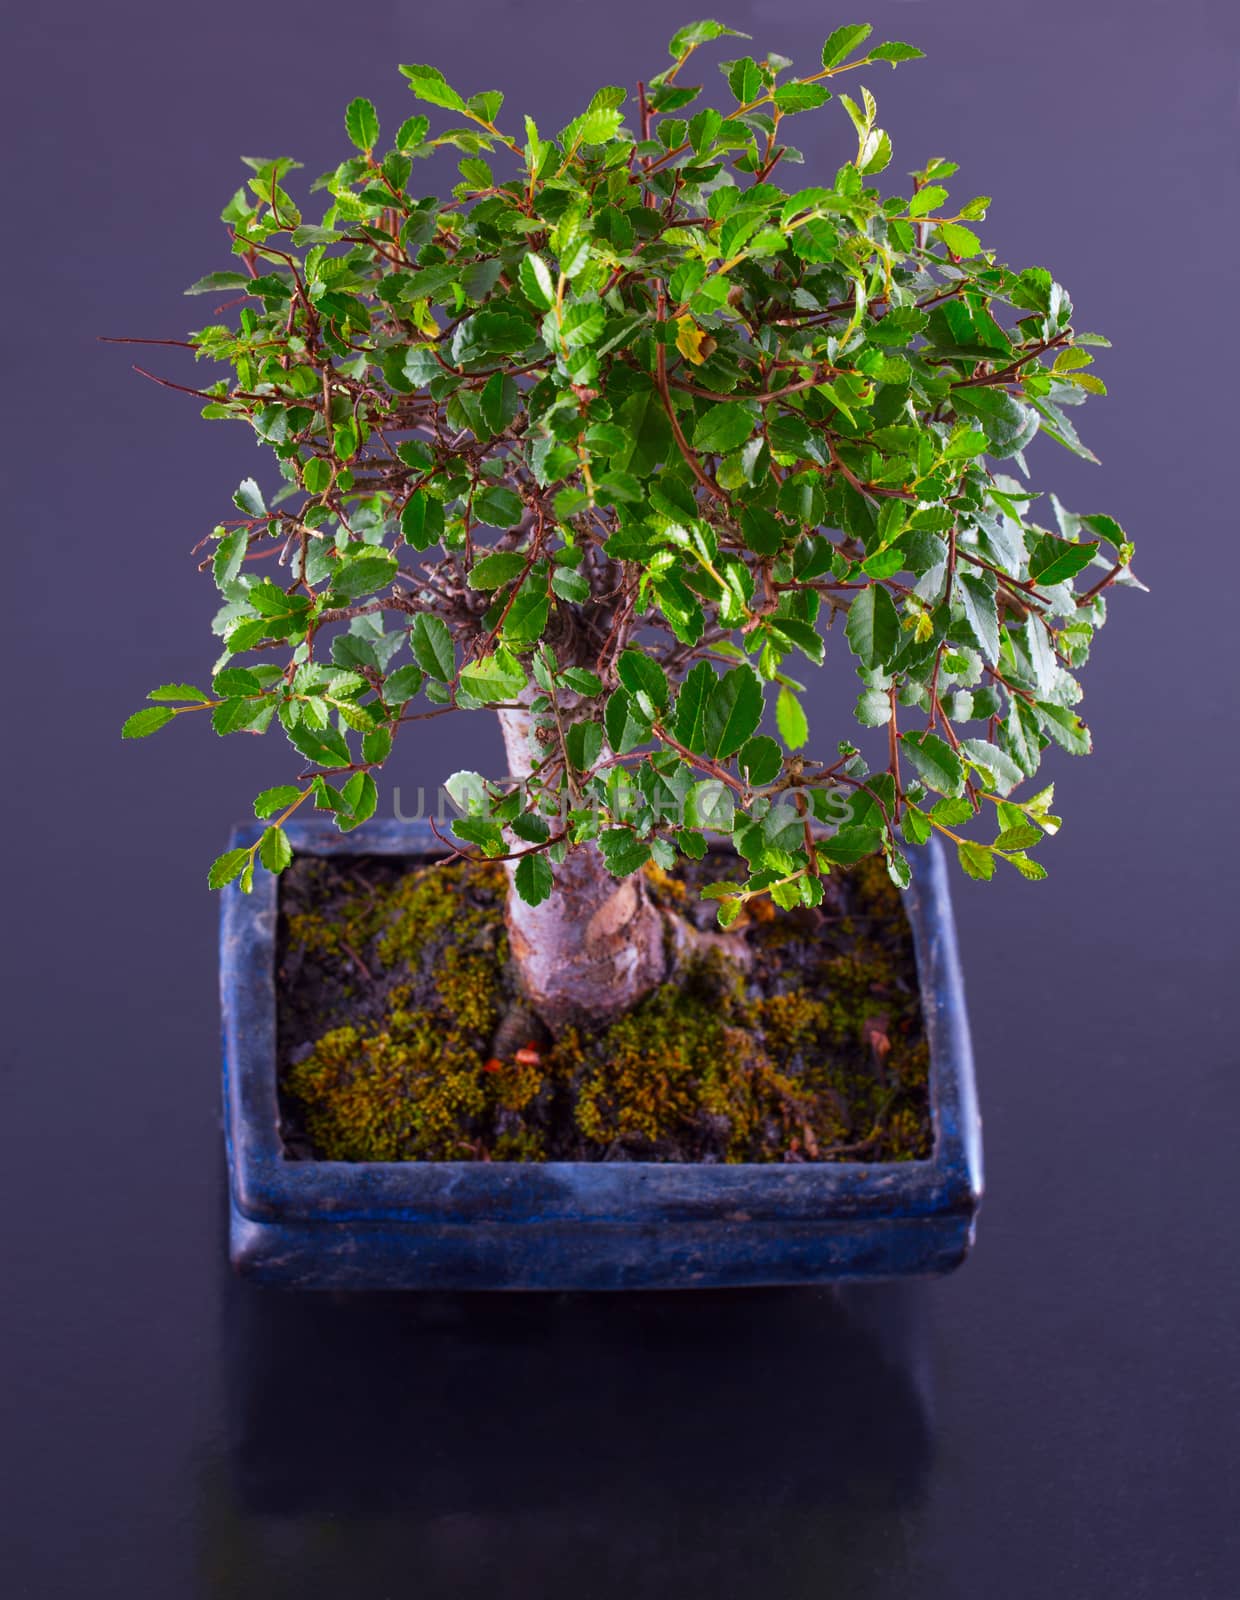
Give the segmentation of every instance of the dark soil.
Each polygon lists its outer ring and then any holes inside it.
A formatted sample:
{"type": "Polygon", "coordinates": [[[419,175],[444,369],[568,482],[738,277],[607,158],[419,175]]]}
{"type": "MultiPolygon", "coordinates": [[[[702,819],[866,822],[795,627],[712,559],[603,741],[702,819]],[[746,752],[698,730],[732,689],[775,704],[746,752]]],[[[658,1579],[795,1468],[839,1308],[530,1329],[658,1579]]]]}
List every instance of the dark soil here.
{"type": "MultiPolygon", "coordinates": [[[[502,868],[384,857],[307,858],[297,859],[281,878],[277,992],[281,1113],[286,1154],[292,1159],[383,1160],[639,1160],[699,1162],[893,1161],[926,1158],[931,1151],[928,1070],[911,933],[898,894],[878,861],[831,876],[822,906],[785,911],[755,900],[730,932],[610,1027],[551,1038],[521,1003],[506,941],[502,868]],[[727,952],[746,945],[749,961],[738,965],[727,952]]],[[[697,897],[702,882],[733,875],[730,857],[713,853],[670,876],[653,870],[649,885],[658,903],[704,930],[714,926],[714,904],[697,897]]]]}

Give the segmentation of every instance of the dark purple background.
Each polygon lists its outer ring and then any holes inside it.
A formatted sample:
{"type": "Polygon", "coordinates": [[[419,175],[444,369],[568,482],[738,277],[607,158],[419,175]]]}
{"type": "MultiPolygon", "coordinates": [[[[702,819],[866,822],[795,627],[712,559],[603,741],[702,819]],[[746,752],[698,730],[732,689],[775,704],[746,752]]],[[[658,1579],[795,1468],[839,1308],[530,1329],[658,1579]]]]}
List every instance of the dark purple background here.
{"type": "MultiPolygon", "coordinates": [[[[203,870],[257,787],[286,776],[279,745],[177,726],[140,746],[118,744],[119,722],[158,681],[201,679],[212,656],[210,587],[188,555],[262,457],[242,430],[199,423],[194,403],[144,383],[97,333],[177,337],[210,313],[179,290],[227,259],[216,213],[242,177],[237,154],[299,154],[312,176],[343,153],[342,106],[367,93],[390,131],[411,107],[396,63],[430,59],[467,88],[499,86],[553,129],[598,85],[658,70],[677,13],[658,3],[295,4],[78,3],[9,13],[1,107],[8,155],[4,411],[8,741],[7,968],[0,1159],[4,1219],[0,1590],[17,1597],[418,1595],[1094,1597],[1231,1600],[1240,1592],[1236,1529],[1236,1112],[1234,632],[1221,558],[1235,533],[1235,327],[1240,12],[1227,0],[876,0],[868,10],[884,34],[919,42],[929,61],[866,75],[896,143],[896,175],[940,152],[965,162],[956,192],[998,195],[985,234],[1007,260],[1049,265],[1116,348],[1099,365],[1113,392],[1086,419],[1101,469],[1039,442],[1035,467],[1077,510],[1108,509],[1130,528],[1151,596],[1120,595],[1086,686],[1097,756],[1055,765],[1066,824],[1043,886],[959,884],[957,896],[986,1121],[989,1192],[974,1260],[954,1280],[882,1291],[610,1300],[312,1302],[252,1294],[222,1269],[214,919],[203,870]]],[[[727,8],[768,47],[809,63],[836,16],[800,0],[727,8]]],[[[499,748],[480,717],[440,723],[398,780],[428,783],[499,748]]],[[[845,120],[830,112],[804,121],[808,182],[845,156],[845,120]]],[[[177,352],[154,352],[156,371],[193,372],[177,352]]]]}

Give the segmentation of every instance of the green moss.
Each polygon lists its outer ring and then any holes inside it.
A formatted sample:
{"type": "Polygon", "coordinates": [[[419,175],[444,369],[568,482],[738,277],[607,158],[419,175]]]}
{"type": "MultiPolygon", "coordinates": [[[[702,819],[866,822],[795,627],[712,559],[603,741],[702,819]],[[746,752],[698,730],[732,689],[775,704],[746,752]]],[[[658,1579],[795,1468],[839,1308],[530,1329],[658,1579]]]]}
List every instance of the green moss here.
{"type": "Polygon", "coordinates": [[[290,1069],[285,1087],[304,1106],[307,1126],[316,1146],[327,1159],[347,1161],[446,1160],[468,1158],[473,1152],[472,1124],[486,1107],[479,1054],[455,1036],[445,1036],[441,1017],[419,1011],[394,1015],[391,1030],[366,1034],[350,1027],[332,1030],[319,1040],[309,1057],[290,1069]]]}
{"type": "Polygon", "coordinates": [[[689,1148],[723,1146],[729,1160],[745,1160],[755,1132],[766,1118],[782,1119],[795,1096],[794,1087],[776,1071],[753,1034],[744,1024],[741,974],[719,952],[712,952],[689,963],[676,980],[662,986],[605,1032],[577,1092],[576,1123],[588,1141],[606,1148],[618,1140],[636,1155],[672,1140],[689,1148]]]}
{"type": "MultiPolygon", "coordinates": [[[[743,933],[755,963],[745,972],[717,948],[696,957],[628,1014],[598,1033],[567,1029],[554,1041],[535,1044],[536,1025],[522,1018],[502,920],[504,877],[499,865],[422,868],[394,878],[354,876],[343,896],[336,875],[330,919],[303,908],[287,919],[287,948],[309,962],[307,984],[336,983],[336,1010],[327,1009],[310,1052],[283,1075],[282,1085],[318,1155],[346,1161],[602,1159],[614,1147],[637,1159],[769,1161],[851,1157],[893,1160],[924,1158],[931,1146],[926,1104],[928,1053],[921,1035],[909,941],[898,932],[899,901],[880,863],[853,870],[841,909],[823,921],[810,912],[781,913],[760,899],[743,933]]],[[[685,887],[676,877],[649,873],[651,891],[662,905],[684,909],[685,887]]]]}

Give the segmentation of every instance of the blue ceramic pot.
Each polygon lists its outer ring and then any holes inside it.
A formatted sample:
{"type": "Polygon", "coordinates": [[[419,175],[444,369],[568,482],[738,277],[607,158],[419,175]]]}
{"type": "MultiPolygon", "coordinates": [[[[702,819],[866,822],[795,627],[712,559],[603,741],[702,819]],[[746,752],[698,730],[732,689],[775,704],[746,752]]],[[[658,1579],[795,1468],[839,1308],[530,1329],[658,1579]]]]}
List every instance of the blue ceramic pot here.
{"type": "MultiPolygon", "coordinates": [[[[640,1163],[351,1163],[289,1160],[283,1156],[277,1103],[276,992],[277,879],[261,871],[249,896],[232,884],[223,893],[221,939],[225,1123],[230,1184],[232,1260],[239,1269],[261,1282],[294,1288],[459,1290],[474,1289],[616,1290],[802,1284],[947,1272],[960,1263],[971,1245],[982,1186],[980,1134],[970,1042],[944,860],[936,844],[913,853],[913,883],[905,898],[913,930],[930,1060],[934,1152],[928,1160],[896,1163],[708,1165],[640,1163]]],[[[375,822],[344,836],[326,818],[287,826],[295,850],[307,854],[425,856],[443,851],[426,823],[375,822]]],[[[256,826],[236,832],[233,846],[253,844],[256,826]]]]}

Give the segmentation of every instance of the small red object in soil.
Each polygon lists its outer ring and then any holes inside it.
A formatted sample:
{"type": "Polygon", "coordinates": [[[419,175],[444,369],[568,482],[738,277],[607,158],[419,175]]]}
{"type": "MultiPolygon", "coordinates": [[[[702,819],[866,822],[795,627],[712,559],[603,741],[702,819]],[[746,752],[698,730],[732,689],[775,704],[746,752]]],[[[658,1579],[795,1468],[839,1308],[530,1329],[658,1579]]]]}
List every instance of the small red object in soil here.
{"type": "Polygon", "coordinates": [[[491,1057],[483,1063],[483,1071],[494,1073],[503,1070],[503,1063],[497,1057],[491,1057]]]}
{"type": "Polygon", "coordinates": [[[540,1053],[532,1044],[524,1047],[516,1052],[515,1061],[522,1065],[538,1065],[542,1059],[540,1053]]]}

